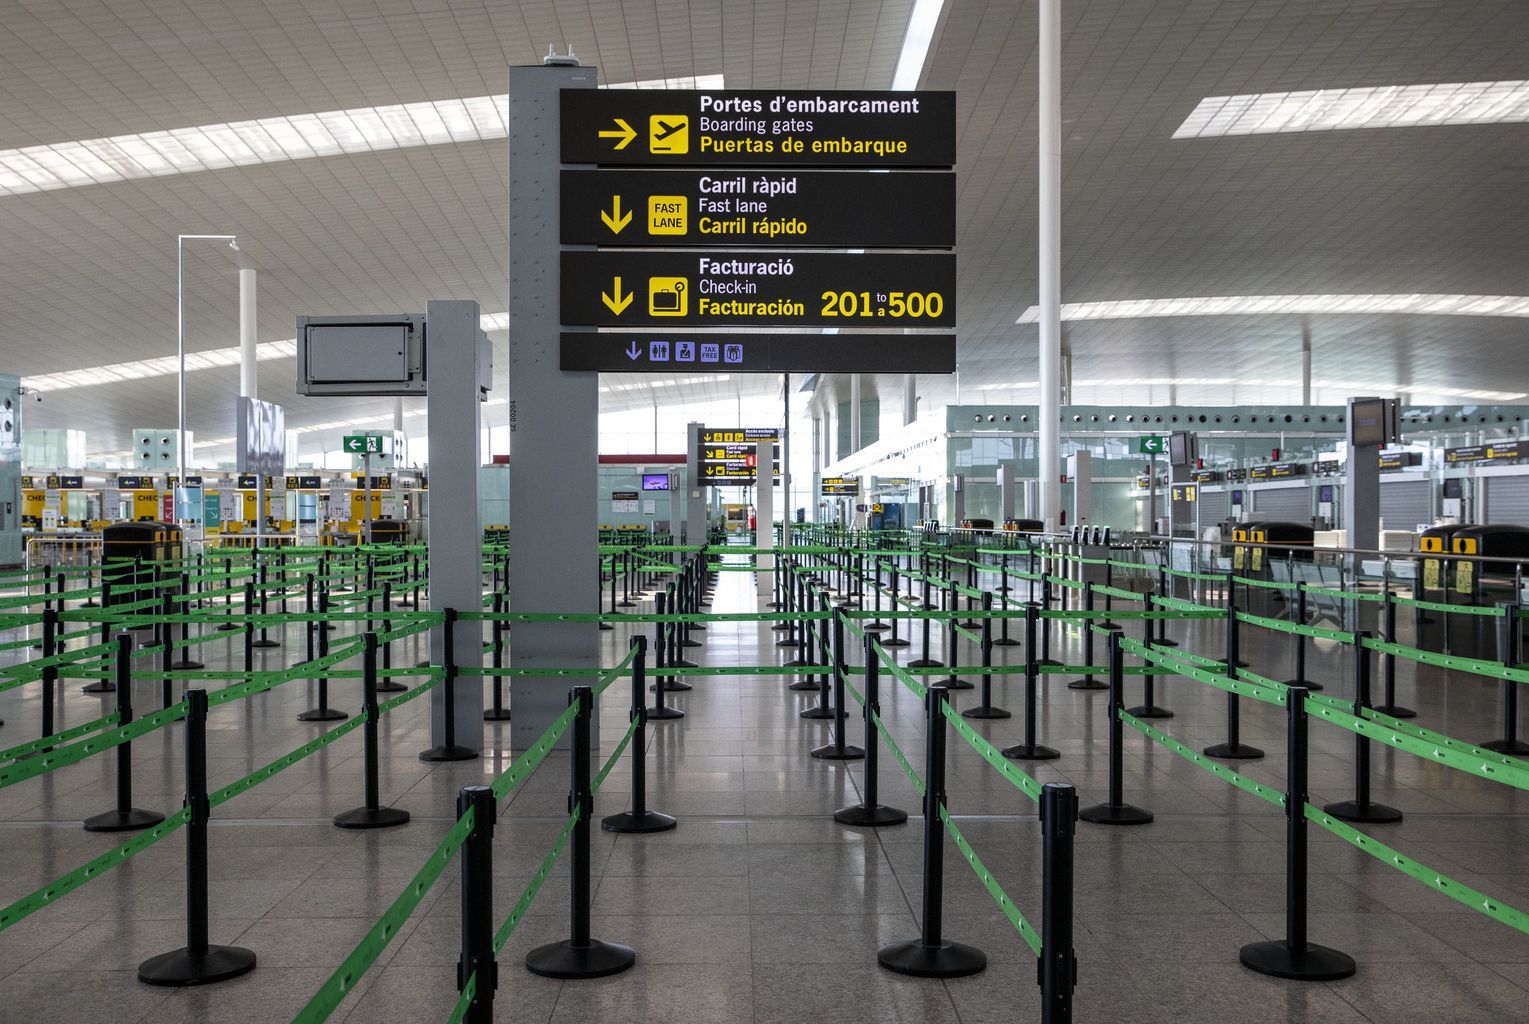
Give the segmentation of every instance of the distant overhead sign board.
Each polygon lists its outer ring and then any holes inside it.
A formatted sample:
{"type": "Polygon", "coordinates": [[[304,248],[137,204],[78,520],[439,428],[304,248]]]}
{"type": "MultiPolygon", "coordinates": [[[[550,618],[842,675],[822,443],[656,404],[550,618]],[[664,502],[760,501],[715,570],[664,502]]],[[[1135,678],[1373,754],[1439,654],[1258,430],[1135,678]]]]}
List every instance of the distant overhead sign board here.
{"type": "Polygon", "coordinates": [[[563,162],[634,166],[696,166],[941,167],[956,162],[954,92],[888,92],[736,90],[726,91],[600,90],[569,89],[561,97],[561,150],[563,162]]]}
{"type": "Polygon", "coordinates": [[[1487,461],[1505,461],[1529,456],[1529,444],[1517,441],[1499,441],[1487,444],[1446,449],[1444,455],[1447,464],[1487,461]]]}
{"type": "Polygon", "coordinates": [[[858,497],[860,493],[860,483],[859,478],[825,477],[820,480],[820,493],[825,496],[858,497]]]}
{"type": "Polygon", "coordinates": [[[560,369],[617,372],[672,372],[683,369],[701,369],[722,372],[900,372],[951,373],[956,369],[956,340],[954,334],[910,334],[732,333],[681,330],[671,332],[565,333],[561,336],[560,369]]]}
{"type": "Polygon", "coordinates": [[[1168,448],[1167,438],[1159,435],[1147,435],[1137,437],[1137,453],[1142,454],[1152,455],[1165,454],[1168,448]]]}
{"type": "Polygon", "coordinates": [[[348,435],[343,438],[342,447],[345,452],[351,454],[376,454],[384,452],[387,439],[381,436],[373,435],[348,435]]]}
{"type": "MultiPolygon", "coordinates": [[[[699,468],[699,482],[708,484],[746,486],[756,484],[758,476],[757,444],[763,440],[778,441],[780,432],[774,428],[731,428],[727,429],[704,429],[699,432],[700,449],[697,453],[697,464],[699,468]]],[[[773,472],[774,479],[779,479],[779,454],[777,446],[774,459],[773,472]]]]}

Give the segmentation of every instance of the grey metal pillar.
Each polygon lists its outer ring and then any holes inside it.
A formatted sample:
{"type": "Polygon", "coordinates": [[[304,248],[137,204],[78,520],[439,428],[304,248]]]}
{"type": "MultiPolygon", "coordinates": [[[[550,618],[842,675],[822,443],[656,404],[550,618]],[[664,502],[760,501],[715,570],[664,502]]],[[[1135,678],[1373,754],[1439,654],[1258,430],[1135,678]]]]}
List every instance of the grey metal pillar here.
{"type": "Polygon", "coordinates": [[[1059,437],[1061,337],[1060,320],[1060,213],[1061,197],[1060,52],[1060,0],[1039,0],[1038,178],[1039,232],[1039,408],[1038,478],[1040,482],[1041,516],[1048,530],[1057,529],[1061,510],[1059,437]]]}
{"type": "Polygon", "coordinates": [[[689,483],[686,495],[686,544],[704,544],[706,537],[706,483],[702,477],[699,459],[701,433],[704,428],[701,423],[691,422],[687,424],[687,462],[689,483]]]}
{"type": "Polygon", "coordinates": [[[1303,318],[1301,326],[1301,339],[1302,373],[1301,381],[1302,395],[1302,404],[1307,406],[1311,404],[1312,354],[1311,347],[1311,332],[1309,319],[1303,318]]]}
{"type": "Polygon", "coordinates": [[[239,289],[240,397],[258,398],[257,371],[258,366],[256,300],[257,270],[248,268],[241,268],[238,273],[239,289]]]}
{"type": "Polygon", "coordinates": [[[904,374],[903,385],[903,414],[902,421],[905,426],[914,422],[917,416],[916,374],[904,374]]]}
{"type": "Polygon", "coordinates": [[[668,475],[670,488],[669,496],[670,500],[670,533],[672,542],[676,544],[681,543],[682,511],[682,497],[681,490],[684,485],[685,474],[677,470],[670,470],[668,475]]]}
{"type": "MultiPolygon", "coordinates": [[[[1374,551],[1379,548],[1379,459],[1380,445],[1351,445],[1347,455],[1343,496],[1344,528],[1347,533],[1348,548],[1374,551]]],[[[1354,403],[1363,400],[1350,398],[1348,402],[1347,423],[1354,424],[1354,403]]]]}
{"type": "Polygon", "coordinates": [[[1016,502],[1016,468],[1011,465],[999,465],[997,469],[996,480],[1000,495],[1000,514],[1003,521],[1016,518],[1015,514],[1016,502]]]}
{"type": "MultiPolygon", "coordinates": [[[[513,530],[509,586],[511,607],[516,613],[593,612],[598,611],[597,376],[594,372],[559,370],[559,252],[560,92],[565,88],[595,88],[596,69],[568,66],[531,66],[509,68],[508,113],[509,318],[515,339],[509,347],[509,419],[514,478],[510,493],[510,521],[513,530]]],[[[515,623],[510,648],[512,667],[596,668],[600,661],[595,623],[515,623]]],[[[567,690],[544,679],[515,677],[511,681],[512,747],[524,750],[568,707],[567,690]]],[[[432,485],[436,482],[437,441],[431,437],[432,485]]],[[[437,517],[444,502],[436,498],[431,511],[437,517]]],[[[598,720],[592,724],[592,735],[599,736],[598,720]]]]}
{"type": "Polygon", "coordinates": [[[862,413],[862,374],[855,373],[850,375],[850,391],[849,408],[850,430],[849,446],[847,454],[853,454],[861,449],[863,432],[862,413]]]}
{"type": "MultiPolygon", "coordinates": [[[[774,458],[774,443],[768,440],[756,443],[757,484],[755,488],[756,528],[754,542],[756,547],[768,548],[773,546],[773,501],[774,495],[772,466],[774,458]]],[[[773,555],[756,555],[757,572],[756,577],[758,593],[763,597],[772,593],[774,560],[773,555]]]]}
{"type": "Polygon", "coordinates": [[[782,522],[781,543],[784,548],[791,545],[791,522],[793,503],[791,494],[790,441],[790,396],[791,374],[783,374],[782,392],[783,406],[783,418],[781,430],[781,464],[782,522]]]}

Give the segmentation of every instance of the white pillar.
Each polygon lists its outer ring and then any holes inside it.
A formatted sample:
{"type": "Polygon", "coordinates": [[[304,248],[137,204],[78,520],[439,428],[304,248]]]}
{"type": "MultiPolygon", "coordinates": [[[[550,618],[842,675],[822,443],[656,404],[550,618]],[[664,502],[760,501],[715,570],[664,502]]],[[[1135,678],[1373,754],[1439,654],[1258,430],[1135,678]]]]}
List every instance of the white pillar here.
{"type": "Polygon", "coordinates": [[[240,397],[258,398],[256,295],[257,270],[248,268],[241,268],[238,273],[239,291],[240,397]]]}
{"type": "Polygon", "coordinates": [[[847,454],[853,454],[861,449],[862,427],[861,407],[862,401],[862,377],[860,373],[850,374],[850,398],[849,402],[850,424],[850,440],[847,454]]]}
{"type": "Polygon", "coordinates": [[[1060,0],[1039,0],[1039,171],[1039,410],[1038,474],[1040,483],[1041,516],[1048,531],[1058,528],[1061,506],[1059,448],[1060,384],[1060,158],[1061,142],[1060,119],[1060,0]]]}
{"type": "Polygon", "coordinates": [[[789,547],[791,543],[791,510],[793,505],[791,493],[790,458],[790,385],[791,377],[789,373],[783,376],[782,387],[783,409],[783,420],[781,432],[782,451],[781,455],[782,518],[781,547],[789,547]]]}
{"type": "Polygon", "coordinates": [[[917,416],[916,374],[904,374],[903,389],[903,426],[913,423],[917,416]]]}
{"type": "MultiPolygon", "coordinates": [[[[774,457],[774,442],[766,440],[756,443],[757,480],[755,490],[756,525],[754,543],[757,548],[768,549],[773,547],[773,501],[772,468],[774,457]]],[[[772,593],[774,560],[772,555],[760,554],[756,556],[756,571],[757,592],[762,596],[772,593]]]]}

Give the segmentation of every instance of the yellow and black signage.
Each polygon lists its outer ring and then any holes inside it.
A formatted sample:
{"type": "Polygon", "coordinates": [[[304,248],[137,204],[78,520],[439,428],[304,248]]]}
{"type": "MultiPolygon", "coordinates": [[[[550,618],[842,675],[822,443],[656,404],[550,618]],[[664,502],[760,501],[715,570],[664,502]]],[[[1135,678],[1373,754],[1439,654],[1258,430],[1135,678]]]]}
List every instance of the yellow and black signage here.
{"type": "Polygon", "coordinates": [[[1484,461],[1504,461],[1529,456],[1529,446],[1520,441],[1502,441],[1481,445],[1445,449],[1445,462],[1449,464],[1484,461]]]}
{"type": "MultiPolygon", "coordinates": [[[[730,429],[705,429],[700,432],[700,449],[697,455],[700,482],[716,485],[754,485],[757,480],[757,443],[766,440],[778,441],[779,431],[773,428],[734,428],[730,429]]],[[[773,469],[774,479],[779,479],[779,451],[776,447],[773,469]]]]}
{"type": "Polygon", "coordinates": [[[83,477],[78,475],[71,475],[49,474],[46,478],[46,488],[50,489],[71,490],[83,488],[83,477]]]}
{"type": "MultiPolygon", "coordinates": [[[[393,485],[393,478],[390,474],[372,476],[370,486],[374,489],[391,489],[393,485]]],[[[358,472],[352,474],[356,487],[364,488],[366,484],[366,473],[358,472]]]]}
{"type": "Polygon", "coordinates": [[[1197,501],[1198,489],[1194,484],[1187,485],[1173,485],[1171,489],[1172,501],[1176,503],[1193,503],[1197,501]]]}
{"type": "Polygon", "coordinates": [[[951,92],[830,92],[758,90],[692,91],[568,89],[561,96],[561,154],[564,162],[630,166],[716,166],[937,167],[955,164],[955,93],[951,92]]]}
{"type": "Polygon", "coordinates": [[[1248,469],[1244,468],[1233,468],[1226,471],[1225,477],[1228,482],[1239,482],[1247,480],[1251,477],[1248,469]]]}
{"type": "Polygon", "coordinates": [[[1221,478],[1220,472],[1212,470],[1196,470],[1191,473],[1191,479],[1197,483],[1211,483],[1217,481],[1221,478]]]}
{"type": "Polygon", "coordinates": [[[21,477],[21,487],[24,489],[34,489],[34,478],[28,474],[21,477]]]}
{"type": "Polygon", "coordinates": [[[140,476],[118,475],[116,482],[117,489],[145,489],[154,487],[153,478],[148,476],[140,476]]]}
{"type": "Polygon", "coordinates": [[[849,174],[830,172],[766,172],[741,169],[734,171],[563,171],[561,177],[561,241],[565,244],[637,246],[694,246],[719,243],[751,246],[945,248],[955,245],[955,174],[849,174]]]}
{"type": "Polygon", "coordinates": [[[860,495],[860,482],[858,478],[824,477],[820,483],[820,493],[825,496],[856,497],[860,495]]]}
{"type": "Polygon", "coordinates": [[[663,326],[670,323],[715,326],[804,326],[932,328],[953,327],[955,323],[955,254],[892,254],[802,253],[793,254],[564,251],[561,255],[561,317],[562,323],[619,326],[663,326]]]}
{"type": "Polygon", "coordinates": [[[682,330],[674,332],[562,333],[560,340],[560,368],[566,371],[649,372],[699,369],[720,372],[869,372],[952,373],[956,367],[956,342],[954,333],[920,334],[879,334],[842,332],[828,337],[820,333],[792,333],[697,332],[682,330]]]}

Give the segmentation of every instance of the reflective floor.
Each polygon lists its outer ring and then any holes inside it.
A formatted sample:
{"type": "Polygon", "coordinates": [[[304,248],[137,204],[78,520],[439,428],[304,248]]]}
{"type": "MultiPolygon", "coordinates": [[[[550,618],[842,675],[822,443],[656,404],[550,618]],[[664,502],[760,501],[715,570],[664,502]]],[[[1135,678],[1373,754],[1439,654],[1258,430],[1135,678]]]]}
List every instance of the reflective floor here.
{"type": "MultiPolygon", "coordinates": [[[[670,834],[593,837],[594,935],[636,948],[634,970],[601,981],[559,982],[532,976],[521,965],[528,948],[567,935],[568,863],[563,859],[502,955],[496,1018],[521,1022],[1028,1021],[1039,1017],[1033,957],[965,862],[950,849],[944,893],[945,936],[981,947],[991,962],[985,973],[953,981],[910,980],[877,967],[877,946],[918,934],[921,820],[879,832],[836,826],[830,812],[860,799],[863,769],[807,756],[828,738],[828,724],[798,717],[815,696],[787,690],[788,677],[719,677],[672,698],[687,717],[650,728],[649,806],[681,818],[670,834]]],[[[1436,1024],[1529,1021],[1529,941],[1316,829],[1311,832],[1311,937],[1358,960],[1357,976],[1330,985],[1277,981],[1239,966],[1241,945],[1284,935],[1284,821],[1276,810],[1136,734],[1126,733],[1125,797],[1158,815],[1144,828],[1080,827],[1077,849],[1078,1022],[1352,1022],[1436,1024]]],[[[184,831],[0,933],[0,1022],[289,1021],[403,888],[450,825],[458,788],[490,779],[510,763],[507,750],[474,762],[430,766],[416,759],[429,740],[424,700],[388,715],[382,735],[382,799],[414,814],[409,826],[372,833],[337,830],[329,817],[362,802],[359,731],[218,808],[211,829],[211,940],[253,948],[259,968],[228,984],[172,992],[135,981],[138,962],[184,943],[184,831]]],[[[1375,749],[1375,798],[1406,812],[1402,824],[1372,827],[1386,843],[1454,878],[1521,907],[1529,906],[1529,795],[1388,749],[1375,749]]],[[[80,819],[112,805],[114,757],[100,756],[0,791],[0,902],[10,903],[123,839],[81,831],[80,819]]],[[[461,897],[450,870],[332,1019],[410,1022],[444,1021],[453,1005],[461,897]]],[[[1040,847],[1034,805],[952,735],[947,789],[950,809],[993,874],[1033,920],[1039,912],[1040,847]]],[[[295,720],[315,699],[310,683],[296,682],[211,713],[209,775],[217,787],[317,736],[326,727],[295,720]]],[[[568,761],[553,755],[504,807],[495,844],[495,919],[505,917],[564,822],[568,761]]],[[[1033,770],[1038,779],[1073,782],[1085,806],[1106,796],[1105,694],[1066,689],[1066,676],[1047,676],[1040,701],[1039,736],[1062,756],[1033,770]]],[[[1420,711],[1419,724],[1479,742],[1500,733],[1496,684],[1402,665],[1397,696],[1420,711]]],[[[1160,727],[1195,750],[1224,738],[1225,696],[1197,683],[1159,682],[1158,700],[1176,713],[1160,727]]],[[[137,805],[171,811],[181,803],[180,730],[175,726],[133,745],[137,805]]],[[[775,664],[794,656],[764,624],[714,623],[687,654],[703,665],[775,664]]],[[[1350,796],[1353,736],[1313,721],[1310,786],[1316,803],[1350,796]]],[[[1283,783],[1284,712],[1244,701],[1242,738],[1269,753],[1238,768],[1277,787],[1283,783]]],[[[913,765],[923,768],[923,709],[909,692],[883,678],[883,716],[913,765]]],[[[0,745],[37,736],[40,686],[0,692],[0,745]]],[[[1257,672],[1290,676],[1290,640],[1247,631],[1242,654],[1257,672]]],[[[1017,717],[975,726],[1001,746],[1021,739],[1021,682],[997,681],[995,699],[1017,717]]],[[[102,715],[112,698],[84,695],[71,683],[58,698],[59,729],[102,715]]],[[[721,573],[713,611],[757,608],[752,574],[721,573]]],[[[894,758],[882,756],[881,800],[917,813],[917,797],[894,758]]],[[[604,694],[601,732],[607,752],[625,728],[628,687],[619,683],[604,694]]],[[[1308,674],[1346,697],[1349,668],[1314,643],[1308,674]]],[[[1221,623],[1171,630],[1191,650],[1220,655],[1221,623]]],[[[631,775],[622,763],[596,798],[599,815],[625,806],[631,775]]],[[[294,630],[258,657],[265,667],[301,660],[302,636],[294,630]]],[[[238,639],[201,647],[210,668],[239,661],[238,639]]],[[[629,638],[626,625],[601,635],[608,664],[620,659],[629,638]]],[[[1058,630],[1053,655],[1081,663],[1080,637],[1058,630]]],[[[359,683],[336,682],[332,703],[354,711],[359,683]]],[[[157,707],[158,684],[137,685],[138,708],[157,707]]],[[[396,665],[422,657],[413,639],[396,646],[396,665]]],[[[976,663],[979,654],[962,641],[959,662],[976,663]]],[[[1019,661],[1021,648],[1006,647],[997,661],[1019,661]]],[[[489,737],[508,738],[508,725],[488,725],[489,737]]],[[[931,656],[946,658],[937,629],[931,656]]]]}

